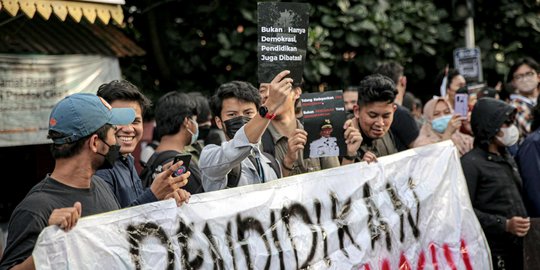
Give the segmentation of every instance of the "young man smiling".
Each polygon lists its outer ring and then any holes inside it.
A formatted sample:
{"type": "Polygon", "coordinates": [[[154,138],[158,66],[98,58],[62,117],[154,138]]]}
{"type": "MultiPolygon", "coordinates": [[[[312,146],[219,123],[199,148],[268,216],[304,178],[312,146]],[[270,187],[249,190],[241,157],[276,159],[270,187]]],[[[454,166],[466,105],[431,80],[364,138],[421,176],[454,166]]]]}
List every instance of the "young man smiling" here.
{"type": "Polygon", "coordinates": [[[120,150],[121,155],[112,168],[102,168],[95,173],[102,178],[108,183],[119,202],[121,207],[133,206],[173,197],[180,203],[189,198],[189,193],[182,189],[178,189],[169,183],[163,174],[159,174],[149,188],[144,188],[135,168],[134,158],[131,154],[135,149],[142,137],[143,133],[143,121],[142,116],[144,112],[150,105],[150,101],[139,91],[137,87],[127,81],[113,81],[99,87],[97,94],[105,100],[110,103],[113,108],[132,108],[135,112],[135,118],[131,124],[118,126],[115,134],[121,147],[120,150]]]}

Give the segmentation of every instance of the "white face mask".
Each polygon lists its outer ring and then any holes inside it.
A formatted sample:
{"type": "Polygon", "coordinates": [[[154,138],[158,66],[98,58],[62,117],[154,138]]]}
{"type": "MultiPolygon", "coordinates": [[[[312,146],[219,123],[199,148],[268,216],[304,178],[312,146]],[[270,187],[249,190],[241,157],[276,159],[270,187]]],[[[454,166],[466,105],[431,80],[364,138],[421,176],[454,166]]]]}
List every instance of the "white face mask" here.
{"type": "Polygon", "coordinates": [[[507,146],[511,146],[517,143],[519,139],[519,132],[518,128],[514,125],[505,128],[504,127],[500,129],[503,133],[502,137],[497,136],[496,138],[504,145],[507,146]]]}
{"type": "Polygon", "coordinates": [[[520,80],[516,81],[515,85],[518,91],[525,93],[530,93],[535,89],[537,88],[538,84],[538,80],[535,75],[532,77],[526,77],[520,80]]]}

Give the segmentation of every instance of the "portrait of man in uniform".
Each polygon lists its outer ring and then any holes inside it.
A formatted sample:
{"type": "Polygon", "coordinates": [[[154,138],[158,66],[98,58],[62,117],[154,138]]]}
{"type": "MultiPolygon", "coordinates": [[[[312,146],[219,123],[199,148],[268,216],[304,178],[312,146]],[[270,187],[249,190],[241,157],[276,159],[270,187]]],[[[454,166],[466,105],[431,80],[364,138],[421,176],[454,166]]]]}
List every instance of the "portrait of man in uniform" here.
{"type": "Polygon", "coordinates": [[[330,119],[326,119],[321,123],[320,130],[320,134],[321,138],[313,141],[310,145],[310,153],[309,157],[311,158],[322,157],[339,156],[339,149],[336,137],[332,137],[333,127],[330,119]]]}

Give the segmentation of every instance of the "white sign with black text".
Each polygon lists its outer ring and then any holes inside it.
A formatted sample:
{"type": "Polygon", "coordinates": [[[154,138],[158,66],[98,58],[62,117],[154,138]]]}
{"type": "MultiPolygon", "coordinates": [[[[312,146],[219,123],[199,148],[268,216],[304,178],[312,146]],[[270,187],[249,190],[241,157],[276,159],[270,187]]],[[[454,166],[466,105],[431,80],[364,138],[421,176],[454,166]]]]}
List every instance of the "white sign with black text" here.
{"type": "Polygon", "coordinates": [[[488,245],[472,208],[457,152],[451,140],[380,158],[376,164],[360,163],[286,178],[268,183],[194,195],[189,203],[177,208],[174,201],[159,202],[81,219],[74,229],[67,233],[54,226],[46,228],[39,237],[33,255],[37,269],[288,269],[492,269],[488,245]]]}

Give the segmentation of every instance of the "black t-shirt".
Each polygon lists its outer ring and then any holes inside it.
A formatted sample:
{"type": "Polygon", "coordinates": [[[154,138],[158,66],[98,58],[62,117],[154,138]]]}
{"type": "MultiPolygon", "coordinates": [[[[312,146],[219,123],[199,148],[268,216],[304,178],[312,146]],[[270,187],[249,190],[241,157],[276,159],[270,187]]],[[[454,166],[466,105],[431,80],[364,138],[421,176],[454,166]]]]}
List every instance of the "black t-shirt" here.
{"type": "Polygon", "coordinates": [[[393,135],[396,147],[398,151],[403,151],[408,149],[410,144],[415,141],[419,134],[419,129],[417,124],[414,118],[407,108],[402,106],[398,105],[396,110],[394,114],[394,118],[390,129],[393,135]]]}
{"type": "Polygon", "coordinates": [[[36,242],[39,235],[44,228],[48,226],[48,220],[53,210],[60,208],[72,207],[76,201],[80,201],[82,208],[82,217],[86,216],[110,211],[119,209],[120,207],[114,195],[110,190],[106,183],[99,177],[93,176],[90,189],[74,188],[61,183],[49,177],[47,177],[32,188],[20,204],[16,207],[9,221],[7,245],[0,263],[0,269],[7,269],[22,262],[31,255],[36,242]]]}

